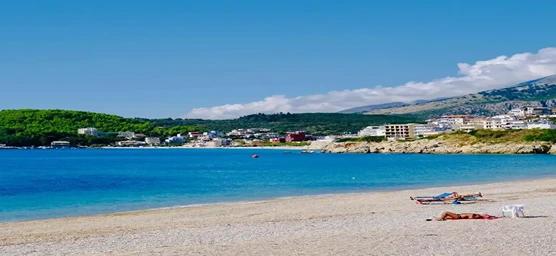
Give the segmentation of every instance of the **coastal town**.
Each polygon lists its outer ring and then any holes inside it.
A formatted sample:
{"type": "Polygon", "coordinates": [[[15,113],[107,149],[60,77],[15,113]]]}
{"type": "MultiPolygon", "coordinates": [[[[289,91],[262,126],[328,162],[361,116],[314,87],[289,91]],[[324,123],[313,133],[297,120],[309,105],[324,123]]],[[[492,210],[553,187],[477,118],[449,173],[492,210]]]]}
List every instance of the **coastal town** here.
{"type": "MultiPolygon", "coordinates": [[[[300,145],[306,145],[306,141],[314,140],[312,136],[307,134],[303,131],[288,132],[283,136],[268,129],[264,128],[251,128],[247,129],[235,129],[226,133],[219,131],[197,132],[188,132],[185,134],[178,134],[166,138],[150,137],[143,134],[130,131],[122,132],[118,132],[117,136],[120,140],[111,146],[120,147],[158,147],[162,146],[175,147],[205,147],[209,148],[220,147],[224,147],[261,146],[277,144],[300,145]]],[[[95,128],[90,127],[88,128],[81,128],[77,131],[79,135],[86,136],[95,136],[93,137],[103,136],[103,132],[95,128]]],[[[71,144],[67,141],[54,141],[51,147],[65,147],[71,144]]]]}
{"type": "MultiPolygon", "coordinates": [[[[552,121],[556,116],[555,110],[544,107],[524,107],[513,109],[506,114],[491,116],[467,115],[443,115],[437,118],[428,119],[425,123],[388,124],[373,126],[367,126],[355,134],[347,134],[312,135],[302,131],[292,131],[281,134],[266,128],[238,128],[225,133],[221,131],[189,132],[163,138],[150,136],[132,131],[117,132],[116,136],[118,140],[111,147],[180,147],[203,148],[232,147],[247,147],[306,146],[312,144],[318,144],[322,145],[341,139],[372,137],[382,140],[395,141],[416,140],[440,135],[445,133],[460,132],[470,132],[476,130],[512,130],[535,129],[556,129],[556,125],[552,121]]],[[[108,134],[93,127],[87,127],[76,130],[78,135],[83,136],[102,137],[108,134]]],[[[51,143],[51,148],[64,148],[72,146],[69,141],[58,140],[51,143]]]]}
{"type": "Polygon", "coordinates": [[[388,124],[380,126],[370,126],[365,128],[358,132],[357,136],[361,137],[366,136],[371,136],[384,137],[391,140],[407,140],[423,138],[449,132],[460,131],[468,132],[481,129],[488,130],[510,130],[533,129],[556,129],[556,126],[551,119],[556,117],[555,110],[544,107],[526,107],[514,109],[503,115],[487,116],[463,115],[444,115],[438,118],[428,119],[426,124],[388,124]]]}

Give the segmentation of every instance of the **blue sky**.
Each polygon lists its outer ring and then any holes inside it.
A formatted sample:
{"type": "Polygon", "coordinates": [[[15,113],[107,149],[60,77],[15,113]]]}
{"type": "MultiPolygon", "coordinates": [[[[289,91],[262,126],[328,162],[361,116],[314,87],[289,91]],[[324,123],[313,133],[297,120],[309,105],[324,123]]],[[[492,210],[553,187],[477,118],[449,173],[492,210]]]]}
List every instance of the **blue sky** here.
{"type": "MultiPolygon", "coordinates": [[[[335,91],[403,85],[410,81],[427,82],[460,74],[457,63],[469,63],[527,52],[537,56],[540,49],[556,46],[556,35],[553,31],[556,5],[553,1],[325,1],[24,1],[2,2],[0,10],[0,108],[60,108],[112,113],[132,117],[182,117],[187,113],[194,117],[223,118],[250,113],[260,108],[267,112],[290,109],[294,112],[334,111],[349,104],[332,105],[326,97],[312,106],[283,108],[256,104],[271,96],[280,95],[273,104],[286,104],[297,97],[299,102],[335,91]],[[224,105],[233,109],[210,107],[224,105]],[[255,103],[250,108],[241,105],[255,103]]],[[[370,99],[356,103],[370,104],[399,99],[412,99],[386,93],[380,100],[370,99]]],[[[505,82],[551,72],[551,65],[542,72],[515,77],[505,82]]],[[[441,89],[437,94],[413,96],[432,97],[443,96],[441,89]]]]}

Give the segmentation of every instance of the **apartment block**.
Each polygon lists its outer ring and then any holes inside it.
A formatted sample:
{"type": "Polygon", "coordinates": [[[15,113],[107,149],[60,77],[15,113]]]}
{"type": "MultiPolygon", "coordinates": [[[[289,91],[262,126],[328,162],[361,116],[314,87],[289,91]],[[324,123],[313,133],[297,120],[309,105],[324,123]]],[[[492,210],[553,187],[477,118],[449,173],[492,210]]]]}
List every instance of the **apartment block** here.
{"type": "Polygon", "coordinates": [[[384,126],[385,128],[385,134],[387,138],[392,139],[401,140],[410,139],[414,139],[416,138],[415,131],[415,124],[389,124],[384,126]]]}

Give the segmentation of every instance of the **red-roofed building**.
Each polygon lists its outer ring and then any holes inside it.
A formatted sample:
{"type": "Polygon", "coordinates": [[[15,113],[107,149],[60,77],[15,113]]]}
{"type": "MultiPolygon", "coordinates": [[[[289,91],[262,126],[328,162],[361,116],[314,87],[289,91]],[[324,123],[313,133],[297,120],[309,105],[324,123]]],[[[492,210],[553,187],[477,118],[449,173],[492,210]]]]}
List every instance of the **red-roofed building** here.
{"type": "Polygon", "coordinates": [[[301,131],[297,131],[295,132],[291,132],[287,133],[286,138],[285,137],[286,142],[304,141],[306,138],[305,132],[301,131]]]}

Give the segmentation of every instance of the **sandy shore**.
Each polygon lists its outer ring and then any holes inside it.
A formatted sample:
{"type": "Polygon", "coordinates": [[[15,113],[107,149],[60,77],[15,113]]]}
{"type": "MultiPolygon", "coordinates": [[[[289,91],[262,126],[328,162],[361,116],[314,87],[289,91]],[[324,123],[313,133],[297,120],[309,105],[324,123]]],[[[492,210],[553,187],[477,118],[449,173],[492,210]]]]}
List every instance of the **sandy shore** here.
{"type": "Polygon", "coordinates": [[[428,189],[296,197],[254,202],[229,203],[191,207],[151,210],[85,217],[77,217],[35,221],[4,223],[0,224],[0,255],[7,255],[355,255],[556,255],[556,178],[538,180],[428,189]],[[469,220],[438,222],[426,222],[426,218],[445,210],[460,212],[483,212],[499,215],[504,204],[525,203],[527,219],[469,220]],[[417,205],[408,199],[409,195],[434,194],[446,191],[483,192],[488,201],[470,205],[451,205],[429,206],[417,205]]]}

